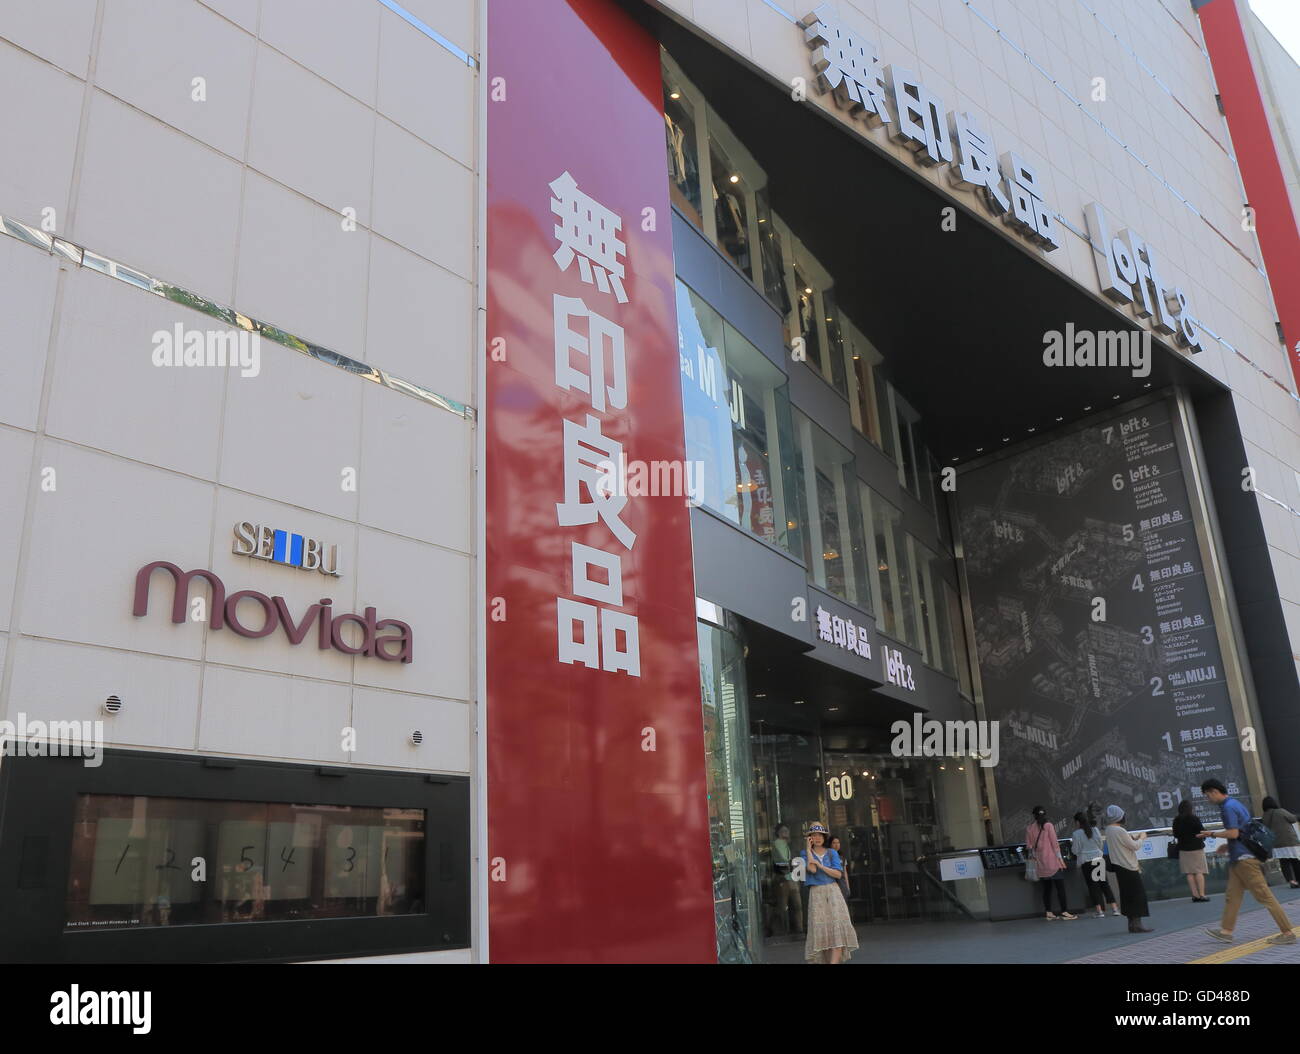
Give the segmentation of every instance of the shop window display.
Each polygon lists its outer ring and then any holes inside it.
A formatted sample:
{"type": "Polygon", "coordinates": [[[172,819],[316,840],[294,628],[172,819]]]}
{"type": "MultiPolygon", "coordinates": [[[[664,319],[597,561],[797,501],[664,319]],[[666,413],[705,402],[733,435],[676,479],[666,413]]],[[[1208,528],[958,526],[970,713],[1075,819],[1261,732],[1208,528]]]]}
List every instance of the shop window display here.
{"type": "Polygon", "coordinates": [[[710,139],[710,154],[714,218],[717,244],[743,272],[751,276],[752,248],[750,225],[749,188],[744,185],[744,176],[711,134],[710,139]]]}
{"type": "Polygon", "coordinates": [[[875,386],[876,381],[875,368],[882,360],[874,346],[849,319],[843,318],[845,349],[848,356],[848,378],[849,382],[851,414],[854,427],[878,447],[882,446],[879,404],[875,386]]]}
{"type": "Polygon", "coordinates": [[[760,252],[762,262],[763,290],[767,298],[783,316],[788,316],[792,306],[786,278],[786,250],[781,226],[773,217],[766,188],[756,192],[755,200],[759,230],[760,252]]]}
{"type": "Polygon", "coordinates": [[[833,386],[842,394],[847,395],[846,363],[845,359],[846,349],[840,313],[832,290],[828,287],[822,292],[822,317],[826,335],[827,357],[831,372],[830,380],[833,386]]]}
{"type": "MultiPolygon", "coordinates": [[[[912,640],[907,635],[909,620],[905,610],[912,594],[905,584],[909,566],[906,550],[906,537],[901,528],[901,512],[865,485],[861,485],[861,503],[869,540],[868,557],[874,570],[872,591],[876,601],[877,625],[882,632],[910,644],[912,640]]],[[[914,633],[915,621],[914,614],[910,621],[914,633]]]]}
{"type": "Polygon", "coordinates": [[[810,576],[816,584],[852,603],[869,609],[871,602],[865,567],[866,550],[863,537],[858,487],[851,452],[842,447],[800,412],[794,411],[800,455],[800,477],[806,517],[804,552],[810,576]]]}
{"type": "Polygon", "coordinates": [[[703,227],[697,137],[696,105],[685,90],[680,79],[671,79],[665,70],[664,85],[664,113],[671,200],[697,227],[703,227]]]}
{"type": "Polygon", "coordinates": [[[789,499],[795,490],[790,457],[790,415],[785,375],[693,291],[679,281],[677,285],[677,310],[688,459],[701,474],[700,503],[768,543],[798,552],[801,533],[789,499]]]}
{"type": "Polygon", "coordinates": [[[425,910],[425,815],[423,810],[205,800],[85,793],[79,797],[73,825],[65,926],[71,930],[419,914],[425,910]],[[192,877],[193,859],[202,857],[206,871],[203,881],[192,877]]]}
{"type": "Polygon", "coordinates": [[[851,403],[854,425],[898,465],[900,484],[928,507],[935,510],[932,459],[923,444],[919,416],[882,375],[882,357],[838,305],[833,278],[772,207],[766,174],[665,51],[663,55],[664,101],[670,192],[674,205],[745,274],[782,315],[784,338],[792,349],[801,341],[802,359],[851,403]]]}

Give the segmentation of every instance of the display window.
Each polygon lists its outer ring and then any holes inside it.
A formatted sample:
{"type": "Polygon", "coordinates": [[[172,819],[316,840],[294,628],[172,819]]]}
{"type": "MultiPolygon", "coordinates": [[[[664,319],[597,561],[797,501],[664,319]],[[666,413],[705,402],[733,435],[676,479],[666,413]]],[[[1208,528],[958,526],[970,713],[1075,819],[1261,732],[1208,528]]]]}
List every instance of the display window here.
{"type": "Polygon", "coordinates": [[[703,120],[705,105],[703,99],[667,55],[663,54],[663,72],[664,112],[670,198],[674,206],[699,229],[704,230],[704,216],[702,206],[700,159],[704,125],[703,120]]]}
{"type": "Polygon", "coordinates": [[[804,550],[810,577],[818,585],[845,600],[867,609],[872,604],[865,563],[866,554],[858,489],[852,454],[796,409],[794,417],[799,453],[800,484],[806,519],[804,550]]]}
{"type": "Polygon", "coordinates": [[[301,961],[464,948],[470,946],[470,786],[468,777],[149,751],[108,750],[97,767],[51,757],[8,757],[0,770],[0,858],[14,865],[0,872],[0,961],[85,963],[301,961]]]}
{"type": "Polygon", "coordinates": [[[769,543],[797,554],[800,546],[800,527],[790,499],[794,489],[790,416],[786,376],[696,293],[679,281],[677,285],[677,307],[687,454],[700,480],[699,503],[769,543]]]}
{"type": "Polygon", "coordinates": [[[422,810],[202,800],[143,796],[84,794],[79,796],[73,824],[65,926],[69,929],[186,925],[417,914],[424,910],[424,814],[422,810]]]}
{"type": "Polygon", "coordinates": [[[861,506],[867,544],[867,558],[872,569],[871,582],[877,625],[882,632],[899,640],[907,641],[906,632],[908,624],[905,608],[903,580],[907,573],[906,549],[901,524],[901,512],[864,484],[859,484],[861,506]]]}
{"type": "Polygon", "coordinates": [[[876,388],[876,367],[883,361],[879,351],[875,347],[849,319],[842,319],[849,368],[848,373],[851,416],[854,427],[878,447],[882,447],[880,403],[876,388]]]}

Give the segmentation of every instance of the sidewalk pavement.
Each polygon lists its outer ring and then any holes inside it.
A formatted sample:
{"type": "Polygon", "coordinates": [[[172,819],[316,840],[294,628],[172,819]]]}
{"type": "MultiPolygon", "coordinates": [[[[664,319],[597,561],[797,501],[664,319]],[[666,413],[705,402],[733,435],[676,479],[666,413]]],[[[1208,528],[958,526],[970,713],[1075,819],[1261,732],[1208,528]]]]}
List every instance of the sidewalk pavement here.
{"type": "MultiPolygon", "coordinates": [[[[1278,931],[1267,912],[1248,894],[1241,908],[1233,945],[1224,945],[1205,934],[1206,927],[1219,927],[1224,897],[1218,893],[1207,903],[1192,903],[1190,898],[1152,902],[1146,925],[1155,928],[1152,934],[1128,934],[1126,918],[1108,915],[1103,920],[1081,915],[1077,921],[1050,921],[1040,918],[1001,922],[957,920],[935,922],[915,921],[858,925],[859,949],[854,952],[849,964],[974,963],[1191,963],[1203,961],[1231,963],[1300,963],[1300,945],[1268,946],[1262,940],[1278,931]]],[[[764,951],[765,963],[803,963],[803,939],[768,944],[764,951]]],[[[1283,885],[1271,887],[1300,932],[1300,892],[1283,885]]]]}

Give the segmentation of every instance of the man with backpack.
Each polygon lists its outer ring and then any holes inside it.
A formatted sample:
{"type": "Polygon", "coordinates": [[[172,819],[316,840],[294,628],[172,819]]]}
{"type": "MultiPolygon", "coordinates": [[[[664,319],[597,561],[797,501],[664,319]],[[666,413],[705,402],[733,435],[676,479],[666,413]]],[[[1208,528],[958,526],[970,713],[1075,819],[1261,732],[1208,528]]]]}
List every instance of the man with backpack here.
{"type": "Polygon", "coordinates": [[[1202,831],[1200,837],[1223,837],[1228,841],[1217,852],[1229,855],[1229,876],[1220,928],[1205,930],[1210,936],[1224,943],[1231,943],[1238,913],[1245,891],[1249,890],[1256,900],[1265,906],[1281,931],[1266,942],[1275,945],[1295,944],[1297,940],[1287,915],[1268,886],[1263,863],[1268,857],[1272,843],[1271,832],[1252,819],[1243,805],[1228,795],[1225,785],[1217,779],[1207,779],[1200,788],[1209,801],[1220,806],[1224,830],[1220,832],[1202,831]]]}

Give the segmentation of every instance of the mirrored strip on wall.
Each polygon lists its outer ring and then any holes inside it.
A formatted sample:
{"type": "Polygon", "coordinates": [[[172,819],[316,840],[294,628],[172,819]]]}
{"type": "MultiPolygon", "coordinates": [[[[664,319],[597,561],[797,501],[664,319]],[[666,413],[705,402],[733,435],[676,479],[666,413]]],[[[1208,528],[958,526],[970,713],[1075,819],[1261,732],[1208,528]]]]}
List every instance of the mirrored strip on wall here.
{"type": "Polygon", "coordinates": [[[144,291],[198,311],[231,326],[253,333],[321,362],[470,420],[476,419],[474,408],[430,389],[306,340],[266,322],[243,314],[232,307],[214,302],[196,293],[158,278],[6,216],[0,215],[0,232],[48,253],[131,285],[144,291]]]}

